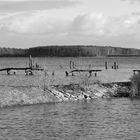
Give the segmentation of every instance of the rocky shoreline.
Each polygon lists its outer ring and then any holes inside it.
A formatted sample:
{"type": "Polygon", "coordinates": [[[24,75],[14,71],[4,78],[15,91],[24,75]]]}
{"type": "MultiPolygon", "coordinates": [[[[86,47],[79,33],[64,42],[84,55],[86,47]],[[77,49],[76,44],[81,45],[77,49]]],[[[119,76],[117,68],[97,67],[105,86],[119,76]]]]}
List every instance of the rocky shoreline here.
{"type": "Polygon", "coordinates": [[[51,86],[50,87],[45,89],[45,92],[47,92],[56,98],[56,100],[60,101],[73,100],[91,99],[100,98],[104,98],[121,97],[129,97],[131,92],[131,83],[127,82],[129,83],[109,83],[103,84],[99,83],[87,86],[81,86],[78,84],[61,85],[57,85],[51,86]]]}
{"type": "Polygon", "coordinates": [[[43,89],[40,87],[24,87],[20,88],[12,87],[4,87],[1,89],[0,98],[0,107],[10,106],[21,105],[27,105],[45,103],[56,102],[73,101],[88,100],[104,98],[108,98],[125,97],[130,97],[131,93],[131,83],[111,83],[105,84],[99,83],[95,83],[92,85],[85,86],[78,84],[58,85],[50,85],[43,89]]]}

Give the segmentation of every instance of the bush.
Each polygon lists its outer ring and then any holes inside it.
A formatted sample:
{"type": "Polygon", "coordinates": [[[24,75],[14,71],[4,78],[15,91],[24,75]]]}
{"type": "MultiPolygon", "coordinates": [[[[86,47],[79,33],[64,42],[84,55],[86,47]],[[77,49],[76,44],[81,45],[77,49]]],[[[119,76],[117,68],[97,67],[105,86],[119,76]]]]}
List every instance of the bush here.
{"type": "Polygon", "coordinates": [[[140,73],[134,75],[130,78],[131,82],[131,91],[132,89],[131,96],[133,97],[140,96],[140,73]]]}

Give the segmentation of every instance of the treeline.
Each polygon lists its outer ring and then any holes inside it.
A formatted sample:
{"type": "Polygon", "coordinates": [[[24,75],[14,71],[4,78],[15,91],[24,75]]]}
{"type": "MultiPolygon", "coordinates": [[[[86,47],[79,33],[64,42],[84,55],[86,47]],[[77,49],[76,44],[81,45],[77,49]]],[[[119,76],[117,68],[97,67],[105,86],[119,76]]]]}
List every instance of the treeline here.
{"type": "Polygon", "coordinates": [[[29,48],[28,53],[32,55],[33,56],[42,56],[59,57],[78,57],[82,56],[86,57],[95,56],[127,56],[140,56],[140,50],[138,49],[122,48],[118,47],[104,46],[84,46],[80,45],[78,46],[74,45],[76,46],[43,46],[31,48],[29,48]]]}
{"type": "Polygon", "coordinates": [[[96,56],[96,52],[93,50],[86,49],[85,47],[79,46],[43,46],[41,47],[29,48],[29,54],[31,54],[33,56],[44,56],[59,57],[72,57],[87,56],[96,56]]]}
{"type": "Polygon", "coordinates": [[[27,49],[23,49],[9,48],[0,48],[0,57],[23,57],[28,56],[28,50],[27,49]]]}
{"type": "Polygon", "coordinates": [[[109,57],[116,56],[140,56],[140,50],[138,49],[122,48],[118,47],[104,46],[92,46],[76,45],[66,46],[62,45],[64,46],[43,46],[26,49],[7,48],[0,48],[0,56],[3,57],[12,57],[10,56],[25,57],[31,55],[35,57],[85,57],[106,56],[111,56],[109,57]]]}

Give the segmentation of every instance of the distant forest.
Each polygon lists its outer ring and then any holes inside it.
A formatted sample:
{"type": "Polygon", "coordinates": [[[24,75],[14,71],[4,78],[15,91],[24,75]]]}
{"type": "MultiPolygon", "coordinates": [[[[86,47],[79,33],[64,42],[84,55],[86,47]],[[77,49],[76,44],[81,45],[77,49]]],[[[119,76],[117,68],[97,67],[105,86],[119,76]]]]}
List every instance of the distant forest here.
{"type": "Polygon", "coordinates": [[[0,57],[23,57],[28,56],[28,50],[27,49],[23,49],[9,48],[0,48],[0,57]]]}
{"type": "Polygon", "coordinates": [[[104,46],[92,46],[74,45],[68,46],[43,46],[26,49],[7,48],[0,48],[0,56],[3,57],[26,57],[30,55],[31,55],[34,57],[83,57],[81,56],[86,57],[103,56],[123,56],[140,56],[140,51],[139,49],[123,48],[118,47],[104,46]]]}

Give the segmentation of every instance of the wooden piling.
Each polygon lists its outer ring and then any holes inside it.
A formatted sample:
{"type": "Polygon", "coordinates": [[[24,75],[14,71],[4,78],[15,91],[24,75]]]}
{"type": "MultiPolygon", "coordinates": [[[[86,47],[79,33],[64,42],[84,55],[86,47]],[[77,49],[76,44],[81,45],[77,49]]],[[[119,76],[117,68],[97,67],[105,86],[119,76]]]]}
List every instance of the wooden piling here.
{"type": "Polygon", "coordinates": [[[33,68],[32,67],[32,59],[30,54],[29,59],[29,67],[33,68]]]}
{"type": "Polygon", "coordinates": [[[114,62],[114,68],[116,71],[116,62],[114,62]]]}
{"type": "Polygon", "coordinates": [[[70,59],[69,66],[71,70],[72,66],[71,68],[72,61],[70,59]]]}
{"type": "Polygon", "coordinates": [[[108,67],[108,64],[106,60],[105,64],[105,68],[107,71],[108,67]]]}

